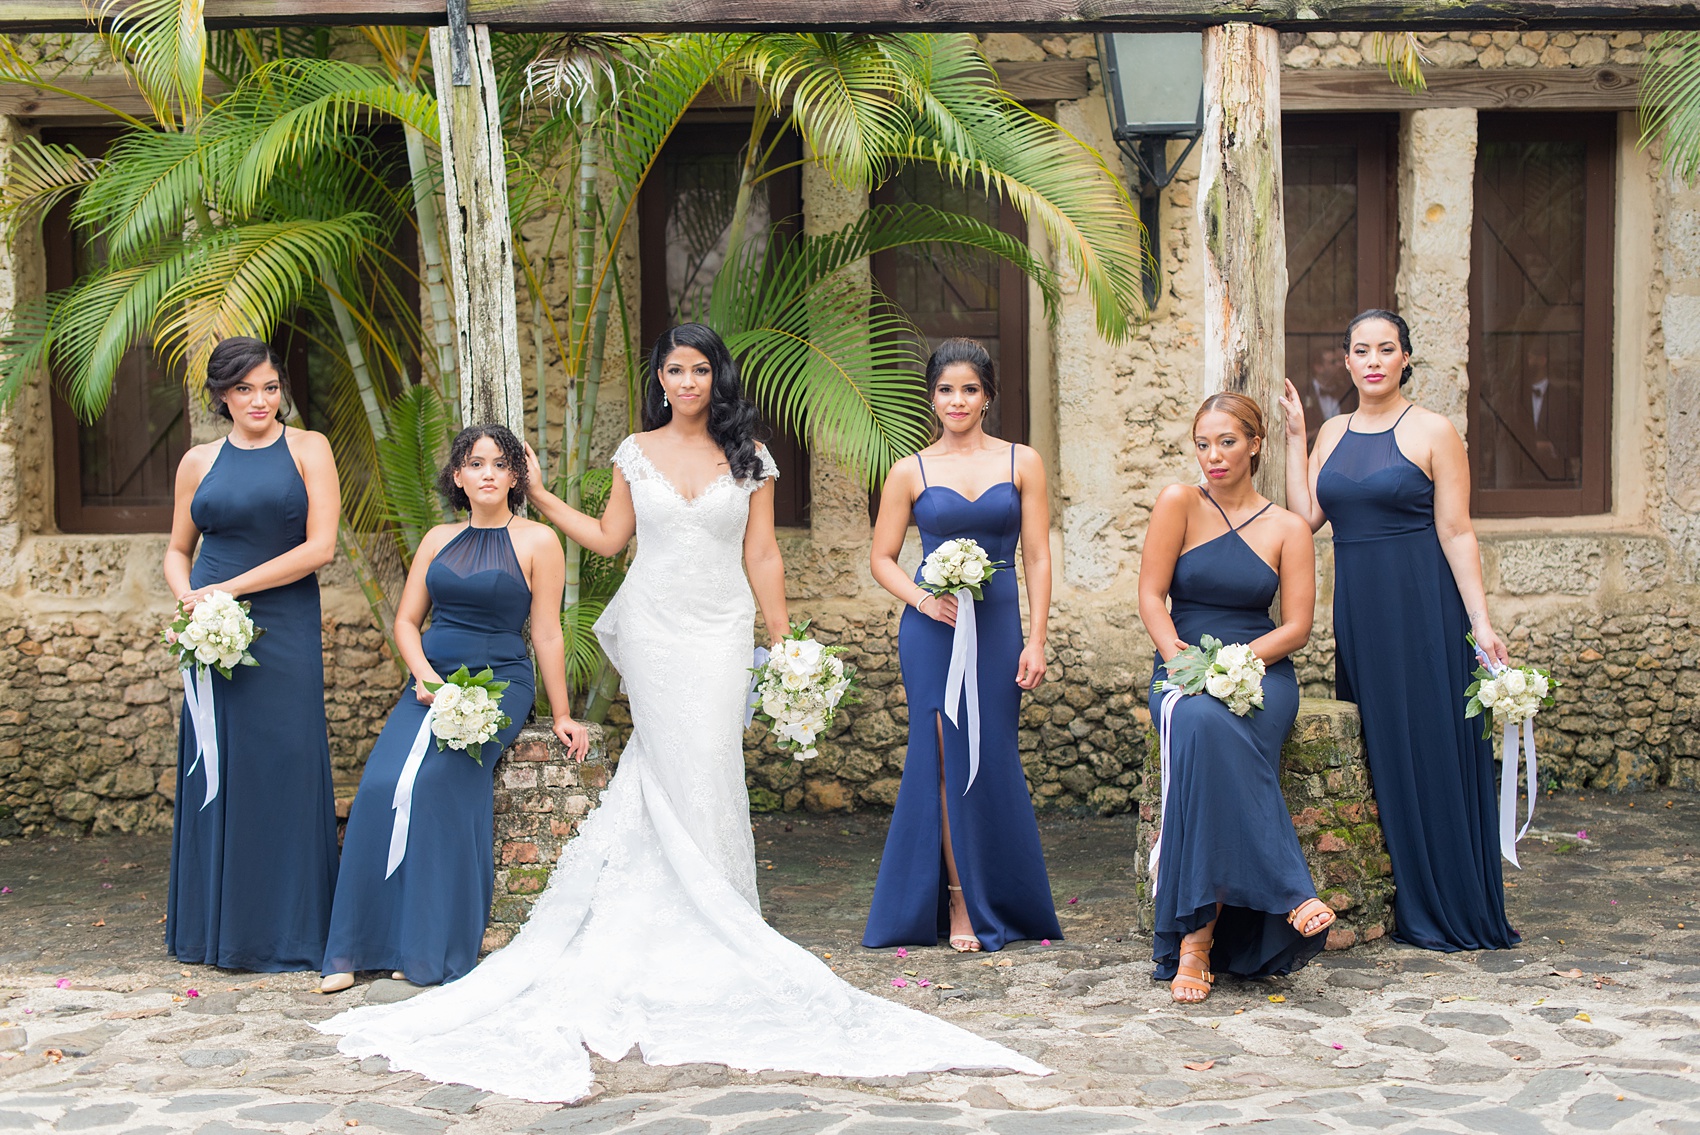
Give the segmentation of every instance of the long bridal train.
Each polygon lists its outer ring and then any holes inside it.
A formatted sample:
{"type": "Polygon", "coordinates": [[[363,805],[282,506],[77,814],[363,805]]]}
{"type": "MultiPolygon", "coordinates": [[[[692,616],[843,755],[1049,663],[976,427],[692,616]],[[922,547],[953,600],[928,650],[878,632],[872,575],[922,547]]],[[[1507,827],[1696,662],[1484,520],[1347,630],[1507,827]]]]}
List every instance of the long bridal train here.
{"type": "Polygon", "coordinates": [[[1004,1068],[1044,1075],[1042,1065],[965,1030],[847,985],[821,961],[765,924],[759,913],[741,746],[754,606],[740,560],[750,487],[727,476],[686,500],[656,470],[630,438],[614,457],[633,494],[640,550],[619,593],[597,624],[598,635],[626,682],[635,726],[612,783],[570,844],[523,932],[462,979],[397,1004],[356,1008],[321,1025],[350,1056],[386,1055],[393,1067],[534,1101],[576,1101],[592,1089],[589,1051],[617,1060],[637,1046],[649,1064],[718,1063],[745,1070],[785,1070],[850,1077],[873,1077],[958,1068],[1004,1068]]]}

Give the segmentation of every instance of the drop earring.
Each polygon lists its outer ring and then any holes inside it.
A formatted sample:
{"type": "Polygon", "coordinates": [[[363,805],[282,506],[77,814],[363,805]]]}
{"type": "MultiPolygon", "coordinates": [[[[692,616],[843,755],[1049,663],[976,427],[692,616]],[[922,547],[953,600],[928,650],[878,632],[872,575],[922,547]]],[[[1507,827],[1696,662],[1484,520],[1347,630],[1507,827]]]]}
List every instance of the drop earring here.
{"type": "Polygon", "coordinates": [[[666,392],[664,389],[663,394],[663,408],[670,408],[670,403],[666,392]]]}

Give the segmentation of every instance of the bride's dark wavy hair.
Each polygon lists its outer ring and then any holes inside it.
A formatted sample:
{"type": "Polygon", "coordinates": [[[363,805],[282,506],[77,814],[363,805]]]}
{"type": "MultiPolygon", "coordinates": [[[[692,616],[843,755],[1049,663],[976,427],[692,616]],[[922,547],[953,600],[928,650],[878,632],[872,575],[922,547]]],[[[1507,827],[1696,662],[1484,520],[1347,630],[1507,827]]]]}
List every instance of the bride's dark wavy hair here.
{"type": "Polygon", "coordinates": [[[649,357],[643,404],[644,429],[655,430],[671,421],[673,409],[666,404],[659,374],[669,355],[682,346],[698,350],[708,359],[712,373],[708,428],[710,436],[724,451],[733,478],[760,482],[764,477],[755,444],[758,415],[755,405],[744,396],[737,365],[718,333],[700,323],[683,323],[666,331],[656,340],[649,357]]]}

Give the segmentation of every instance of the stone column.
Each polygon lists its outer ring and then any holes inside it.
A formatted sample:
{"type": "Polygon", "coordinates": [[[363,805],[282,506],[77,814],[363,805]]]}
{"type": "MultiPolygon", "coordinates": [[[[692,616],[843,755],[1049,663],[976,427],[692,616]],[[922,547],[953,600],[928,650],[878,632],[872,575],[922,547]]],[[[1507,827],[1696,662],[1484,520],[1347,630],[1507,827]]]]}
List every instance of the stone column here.
{"type": "Polygon", "coordinates": [[[1474,169],[1477,145],[1477,112],[1473,108],[1416,110],[1405,114],[1401,131],[1398,204],[1400,253],[1396,291],[1399,310],[1410,326],[1414,349],[1414,375],[1405,392],[1412,400],[1448,417],[1467,441],[1469,290],[1474,169]]]}
{"type": "Polygon", "coordinates": [[[1273,501],[1284,502],[1284,438],[1277,404],[1284,376],[1284,318],[1287,277],[1281,163],[1279,34],[1273,29],[1243,23],[1208,27],[1203,34],[1205,128],[1201,143],[1198,210],[1205,251],[1205,389],[1249,394],[1263,409],[1269,425],[1257,488],[1273,501]]]}

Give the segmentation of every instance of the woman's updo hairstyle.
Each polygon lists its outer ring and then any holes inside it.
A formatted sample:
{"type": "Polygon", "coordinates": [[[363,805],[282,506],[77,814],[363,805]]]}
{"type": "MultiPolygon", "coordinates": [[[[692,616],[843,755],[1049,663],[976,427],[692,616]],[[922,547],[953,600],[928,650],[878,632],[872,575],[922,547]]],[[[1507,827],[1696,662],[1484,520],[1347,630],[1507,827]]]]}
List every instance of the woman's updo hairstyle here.
{"type": "Polygon", "coordinates": [[[976,340],[958,337],[946,339],[932,352],[925,369],[925,384],[930,402],[944,371],[953,365],[965,364],[973,368],[987,395],[989,405],[997,397],[997,385],[993,360],[984,346],[976,340]]]}
{"type": "Polygon", "coordinates": [[[514,476],[514,483],[508,492],[508,508],[516,515],[521,514],[525,506],[528,483],[528,465],[523,443],[505,426],[496,423],[466,427],[453,438],[448,462],[439,473],[436,483],[437,492],[457,511],[470,512],[470,501],[464,489],[454,482],[454,473],[466,465],[477,442],[487,437],[496,443],[514,476]]]}
{"type": "MultiPolygon", "coordinates": [[[[1393,325],[1396,329],[1401,348],[1408,356],[1414,354],[1409,329],[1405,320],[1395,312],[1383,309],[1369,309],[1359,313],[1350,321],[1342,338],[1342,348],[1349,357],[1353,333],[1359,325],[1369,321],[1383,320],[1393,325]]],[[[1408,362],[1402,371],[1400,383],[1403,387],[1411,378],[1414,370],[1408,362]]]]}
{"type": "MultiPolygon", "coordinates": [[[[1235,392],[1221,392],[1209,396],[1203,401],[1195,414],[1192,425],[1196,434],[1198,421],[1207,413],[1219,411],[1232,417],[1250,440],[1265,441],[1267,436],[1264,416],[1261,409],[1255,400],[1243,394],[1235,392]]],[[[1254,476],[1260,467],[1261,456],[1260,452],[1250,458],[1250,470],[1254,476]]]]}
{"type": "Polygon", "coordinates": [[[208,359],[205,386],[212,409],[219,416],[231,421],[232,415],[224,399],[224,394],[242,381],[259,365],[269,362],[277,374],[283,392],[279,412],[280,420],[293,411],[283,359],[279,352],[262,340],[246,336],[233,336],[222,340],[214,347],[208,359]]]}
{"type": "Polygon", "coordinates": [[[758,414],[755,405],[744,396],[737,364],[718,333],[702,323],[683,323],[664,332],[657,338],[649,357],[643,400],[644,429],[651,431],[667,424],[674,415],[660,380],[660,372],[673,351],[682,347],[696,349],[708,359],[712,373],[708,422],[709,435],[723,450],[734,480],[761,482],[765,477],[755,445],[758,414]]]}

